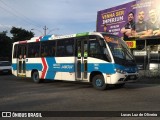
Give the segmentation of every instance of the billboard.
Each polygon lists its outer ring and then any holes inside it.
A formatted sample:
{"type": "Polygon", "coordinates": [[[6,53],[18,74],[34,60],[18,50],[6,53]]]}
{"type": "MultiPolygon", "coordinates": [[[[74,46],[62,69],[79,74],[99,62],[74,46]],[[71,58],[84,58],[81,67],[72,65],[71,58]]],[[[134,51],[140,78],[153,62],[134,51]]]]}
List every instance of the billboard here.
{"type": "Polygon", "coordinates": [[[158,0],[137,0],[131,2],[114,7],[99,11],[98,10],[97,19],[97,31],[100,32],[109,32],[109,33],[117,35],[121,37],[126,41],[131,39],[133,40],[147,38],[151,38],[154,36],[160,36],[160,9],[158,5],[160,4],[160,1],[158,0]]]}

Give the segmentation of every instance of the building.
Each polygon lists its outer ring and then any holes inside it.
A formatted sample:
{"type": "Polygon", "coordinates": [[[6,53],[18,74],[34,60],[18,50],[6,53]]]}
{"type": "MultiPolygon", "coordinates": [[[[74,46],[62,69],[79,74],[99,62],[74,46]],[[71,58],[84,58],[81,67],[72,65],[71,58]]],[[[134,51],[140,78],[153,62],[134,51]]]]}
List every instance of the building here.
{"type": "Polygon", "coordinates": [[[100,32],[108,32],[119,36],[126,41],[126,42],[131,49],[135,57],[138,66],[140,70],[150,71],[147,74],[154,71],[160,72],[160,16],[160,10],[159,6],[160,2],[159,0],[136,0],[131,2],[103,10],[98,11],[97,14],[97,31],[100,32]]]}

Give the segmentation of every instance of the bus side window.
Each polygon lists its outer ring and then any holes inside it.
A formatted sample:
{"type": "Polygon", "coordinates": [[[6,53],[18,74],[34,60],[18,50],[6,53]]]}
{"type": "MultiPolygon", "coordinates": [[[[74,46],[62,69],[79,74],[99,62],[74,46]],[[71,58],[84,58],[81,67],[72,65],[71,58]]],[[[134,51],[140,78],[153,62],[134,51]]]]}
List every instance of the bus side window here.
{"type": "Polygon", "coordinates": [[[56,53],[57,57],[63,57],[65,55],[64,50],[65,52],[64,46],[57,46],[57,53],[56,51],[57,55],[56,53]]]}
{"type": "Polygon", "coordinates": [[[102,54],[101,49],[98,44],[99,44],[97,40],[92,40],[94,41],[89,41],[89,56],[91,57],[100,58],[100,54],[102,54]]]}
{"type": "Polygon", "coordinates": [[[35,53],[36,54],[33,48],[32,47],[30,55],[31,57],[35,57],[35,53]]]}
{"type": "Polygon", "coordinates": [[[55,53],[56,47],[55,43],[57,42],[53,41],[44,41],[42,42],[41,43],[41,57],[55,57],[55,53]]]}
{"type": "Polygon", "coordinates": [[[55,46],[52,47],[51,56],[55,56],[55,50],[56,52],[55,46]]]}
{"type": "Polygon", "coordinates": [[[58,40],[57,42],[56,55],[57,57],[61,57],[72,56],[74,55],[74,39],[69,38],[68,40],[68,38],[66,39],[58,40]]]}
{"type": "Polygon", "coordinates": [[[107,61],[109,61],[107,57],[105,51],[104,53],[104,49],[105,47],[100,45],[99,41],[96,39],[96,36],[93,40],[93,38],[91,39],[90,37],[89,46],[89,57],[91,57],[101,59],[107,61]]]}
{"type": "Polygon", "coordinates": [[[27,57],[30,58],[40,57],[39,56],[40,43],[28,43],[28,53],[27,57]]]}
{"type": "Polygon", "coordinates": [[[48,49],[48,45],[47,47],[48,44],[47,43],[49,42],[45,41],[43,42],[41,42],[41,57],[46,57],[47,55],[48,49]]]}
{"type": "Polygon", "coordinates": [[[55,41],[48,41],[47,44],[48,48],[48,52],[46,53],[48,53],[48,57],[55,57],[56,46],[55,42],[56,43],[55,41]]]}
{"type": "Polygon", "coordinates": [[[67,46],[66,47],[66,51],[68,55],[73,55],[73,46],[69,45],[67,46]]]}
{"type": "Polygon", "coordinates": [[[18,52],[17,54],[18,50],[17,52],[18,48],[18,44],[17,43],[14,47],[14,49],[13,58],[17,58],[18,56],[17,57],[18,52]]]}
{"type": "Polygon", "coordinates": [[[47,55],[46,51],[45,53],[44,51],[41,55],[42,57],[46,57],[47,55]]]}

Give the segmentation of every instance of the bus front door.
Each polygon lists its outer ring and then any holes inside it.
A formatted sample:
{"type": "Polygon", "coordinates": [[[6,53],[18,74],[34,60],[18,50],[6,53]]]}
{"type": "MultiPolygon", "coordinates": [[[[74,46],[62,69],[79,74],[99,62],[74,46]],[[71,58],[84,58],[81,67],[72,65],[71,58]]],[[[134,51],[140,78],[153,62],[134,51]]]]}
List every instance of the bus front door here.
{"type": "Polygon", "coordinates": [[[17,72],[18,76],[23,77],[27,76],[26,75],[26,45],[22,45],[18,46],[18,55],[17,68],[17,72]]]}
{"type": "Polygon", "coordinates": [[[87,42],[88,42],[86,38],[79,38],[77,41],[77,45],[76,50],[77,48],[76,52],[77,51],[76,55],[77,53],[76,62],[76,80],[87,80],[88,76],[87,73],[88,73],[87,69],[88,70],[87,60],[88,56],[88,47],[87,49],[88,45],[87,42]]]}

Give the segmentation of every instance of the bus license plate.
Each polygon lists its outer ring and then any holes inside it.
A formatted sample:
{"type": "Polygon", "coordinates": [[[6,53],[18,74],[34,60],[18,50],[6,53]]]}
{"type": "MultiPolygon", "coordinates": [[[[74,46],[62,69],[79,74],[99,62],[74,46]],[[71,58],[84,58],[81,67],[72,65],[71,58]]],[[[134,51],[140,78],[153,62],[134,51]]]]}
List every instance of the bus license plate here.
{"type": "Polygon", "coordinates": [[[130,79],[135,79],[135,76],[133,74],[131,77],[130,75],[130,79]]]}

